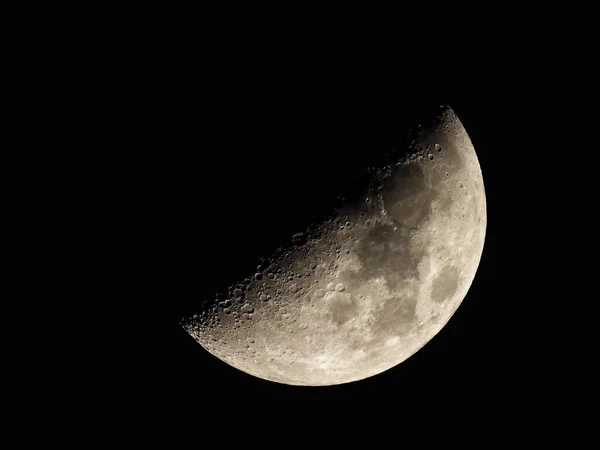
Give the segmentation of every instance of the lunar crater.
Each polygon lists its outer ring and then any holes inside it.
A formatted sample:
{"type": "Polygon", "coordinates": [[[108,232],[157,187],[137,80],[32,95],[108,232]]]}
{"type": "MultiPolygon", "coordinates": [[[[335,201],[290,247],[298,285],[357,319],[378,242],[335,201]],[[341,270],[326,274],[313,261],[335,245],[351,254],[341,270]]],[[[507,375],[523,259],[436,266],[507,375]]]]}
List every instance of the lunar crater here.
{"type": "Polygon", "coordinates": [[[356,316],[357,312],[357,307],[356,302],[351,294],[336,292],[328,292],[325,299],[327,307],[327,315],[333,323],[339,326],[344,324],[356,316]]]}

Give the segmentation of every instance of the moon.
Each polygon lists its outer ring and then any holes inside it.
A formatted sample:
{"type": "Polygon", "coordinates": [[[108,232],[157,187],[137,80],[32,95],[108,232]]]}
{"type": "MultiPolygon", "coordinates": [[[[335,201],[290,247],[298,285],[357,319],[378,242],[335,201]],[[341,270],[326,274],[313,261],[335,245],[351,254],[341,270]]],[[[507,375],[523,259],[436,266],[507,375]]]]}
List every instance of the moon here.
{"type": "Polygon", "coordinates": [[[371,169],[368,183],[356,198],[344,201],[331,215],[292,235],[290,244],[281,247],[245,278],[230,287],[228,292],[200,302],[197,313],[182,320],[181,325],[207,351],[235,368],[260,378],[289,385],[320,386],[348,383],[377,375],[403,362],[430,341],[450,319],[465,297],[475,276],[483,249],[486,227],[486,198],[481,170],[475,150],[465,129],[453,110],[446,106],[439,109],[434,121],[414,132],[407,152],[376,169],[371,169]]]}

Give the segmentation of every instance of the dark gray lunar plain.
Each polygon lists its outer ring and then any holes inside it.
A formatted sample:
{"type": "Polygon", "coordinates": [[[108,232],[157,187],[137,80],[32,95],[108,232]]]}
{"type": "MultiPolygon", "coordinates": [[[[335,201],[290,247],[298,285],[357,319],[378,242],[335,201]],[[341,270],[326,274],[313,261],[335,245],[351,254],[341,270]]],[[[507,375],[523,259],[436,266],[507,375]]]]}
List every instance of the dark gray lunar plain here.
{"type": "Polygon", "coordinates": [[[260,378],[292,385],[332,385],[351,382],[378,374],[406,360],[437,334],[458,308],[472,283],[482,254],[486,227],[486,203],[482,175],[476,153],[464,128],[451,108],[441,109],[437,122],[417,133],[407,156],[373,172],[370,184],[361,197],[338,208],[333,216],[296,234],[292,245],[280,248],[267,262],[230,289],[229,294],[203,301],[198,313],[181,323],[187,332],[208,351],[233,367],[260,378]]]}

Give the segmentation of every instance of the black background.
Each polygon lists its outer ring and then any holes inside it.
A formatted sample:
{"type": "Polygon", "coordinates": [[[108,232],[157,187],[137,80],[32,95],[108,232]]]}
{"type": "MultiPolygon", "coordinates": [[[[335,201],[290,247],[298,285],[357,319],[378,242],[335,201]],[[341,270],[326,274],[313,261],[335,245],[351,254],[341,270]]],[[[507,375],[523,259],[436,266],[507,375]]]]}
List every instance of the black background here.
{"type": "Polygon", "coordinates": [[[161,96],[131,95],[137,113],[126,126],[138,130],[130,143],[133,150],[122,161],[121,181],[126,187],[120,190],[116,220],[122,256],[112,275],[129,287],[119,295],[127,337],[121,341],[108,375],[124,399],[131,398],[140,409],[158,407],[195,408],[198,397],[204,402],[231,400],[325,400],[400,399],[404,402],[442,401],[450,396],[454,401],[499,398],[518,382],[518,363],[505,364],[510,355],[510,340],[498,271],[501,264],[497,252],[503,215],[499,193],[500,152],[494,138],[497,126],[497,112],[485,90],[472,86],[439,93],[420,89],[352,95],[352,87],[318,81],[313,83],[238,85],[226,82],[204,85],[194,93],[182,88],[161,96]],[[448,324],[422,349],[398,366],[366,380],[330,387],[298,387],[269,382],[238,371],[207,352],[178,325],[179,318],[193,309],[195,302],[224,288],[256,266],[260,255],[265,255],[296,231],[310,215],[325,211],[339,193],[359,181],[367,165],[376,164],[389,149],[402,147],[408,129],[441,104],[449,104],[461,119],[477,151],[484,178],[488,211],[488,225],[481,263],[468,294],[448,324]]]}

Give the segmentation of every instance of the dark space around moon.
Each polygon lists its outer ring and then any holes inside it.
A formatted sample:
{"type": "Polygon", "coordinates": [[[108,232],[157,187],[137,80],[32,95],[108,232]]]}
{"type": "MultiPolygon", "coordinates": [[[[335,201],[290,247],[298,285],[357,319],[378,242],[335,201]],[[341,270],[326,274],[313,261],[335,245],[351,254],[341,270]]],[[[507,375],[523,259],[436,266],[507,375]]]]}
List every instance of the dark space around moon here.
{"type": "Polygon", "coordinates": [[[136,337],[127,349],[131,359],[122,363],[138,375],[124,378],[122,387],[131,390],[141,403],[154,403],[187,409],[200,397],[207,402],[239,399],[242,394],[246,400],[349,400],[396,397],[408,402],[427,401],[445,396],[474,396],[501,372],[498,352],[504,352],[495,311],[499,300],[494,290],[496,258],[495,242],[498,224],[494,211],[498,180],[494,142],[485,132],[491,119],[490,107],[475,95],[419,99],[396,99],[375,110],[349,99],[344,103],[334,98],[320,104],[317,97],[276,100],[261,104],[259,98],[232,98],[192,116],[173,112],[156,136],[153,147],[136,161],[138,177],[125,213],[137,217],[130,230],[131,250],[142,263],[131,271],[143,287],[134,303],[144,310],[139,325],[131,324],[136,337]],[[321,387],[290,386],[263,380],[234,369],[202,348],[179,326],[180,317],[193,313],[199,298],[210,296],[247,275],[248,271],[315,217],[321,217],[340,201],[339,194],[351,196],[365,184],[365,168],[382,165],[391,149],[402,153],[408,132],[420,123],[425,123],[440,104],[449,104],[462,122],[475,148],[482,170],[488,206],[488,221],[485,243],[479,269],[463,302],[446,326],[425,347],[399,365],[373,377],[347,384],[321,387]]]}

